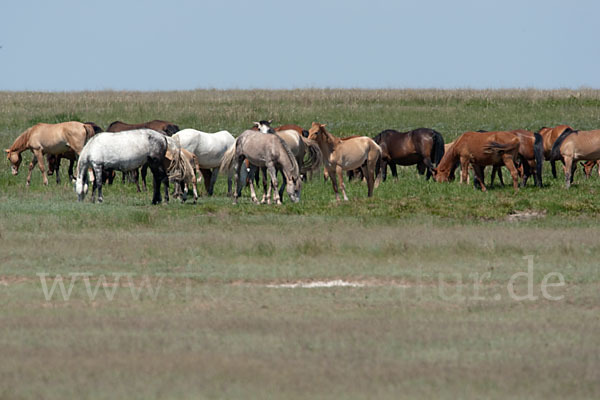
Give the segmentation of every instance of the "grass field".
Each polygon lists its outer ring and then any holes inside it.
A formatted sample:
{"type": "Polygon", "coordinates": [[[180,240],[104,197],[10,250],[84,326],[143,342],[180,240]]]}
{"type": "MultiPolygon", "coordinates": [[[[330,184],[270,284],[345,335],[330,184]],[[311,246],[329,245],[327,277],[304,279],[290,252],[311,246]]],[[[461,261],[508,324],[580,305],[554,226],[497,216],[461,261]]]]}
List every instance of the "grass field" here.
{"type": "MultiPolygon", "coordinates": [[[[174,202],[151,207],[151,193],[136,193],[133,185],[115,184],[104,189],[104,204],[78,203],[63,166],[63,184],[42,186],[39,170],[34,171],[31,188],[25,187],[26,169],[14,178],[6,161],[0,172],[0,399],[303,398],[599,398],[600,391],[600,304],[598,176],[585,181],[578,170],[571,190],[544,170],[545,188],[494,188],[483,194],[468,185],[427,183],[413,168],[401,169],[398,182],[387,180],[368,200],[364,183],[348,184],[350,202],[335,203],[331,185],[318,179],[305,183],[301,203],[272,206],[250,204],[248,192],[236,207],[225,195],[225,181],[220,177],[214,198],[202,197],[197,205],[174,202]],[[335,281],[355,285],[347,287],[289,288],[280,285],[335,281]],[[56,277],[63,277],[64,294],[56,277]]],[[[17,135],[36,122],[93,121],[104,127],[114,120],[134,122],[158,118],[205,131],[227,129],[236,136],[257,118],[309,126],[312,121],[323,122],[334,135],[374,135],[387,128],[406,130],[423,126],[437,129],[449,142],[466,130],[532,128],[567,123],[580,130],[600,127],[600,90],[550,91],[521,90],[489,91],[310,90],[246,91],[27,93],[0,93],[0,146],[8,147],[17,135]]]]}

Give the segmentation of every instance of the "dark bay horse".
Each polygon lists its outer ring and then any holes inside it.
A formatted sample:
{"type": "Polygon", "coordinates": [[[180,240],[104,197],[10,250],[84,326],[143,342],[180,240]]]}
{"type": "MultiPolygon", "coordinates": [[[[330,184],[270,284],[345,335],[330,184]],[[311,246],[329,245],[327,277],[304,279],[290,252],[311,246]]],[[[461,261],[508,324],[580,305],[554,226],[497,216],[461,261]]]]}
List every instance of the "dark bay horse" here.
{"type": "MultiPolygon", "coordinates": [[[[412,165],[416,164],[420,174],[424,174],[427,169],[427,180],[431,177],[434,166],[438,164],[444,155],[444,140],[441,134],[433,129],[425,128],[421,128],[406,132],[401,132],[394,130],[384,130],[372,139],[381,147],[382,152],[380,169],[384,182],[387,176],[387,165],[389,164],[393,176],[397,179],[396,165],[412,165]]],[[[379,168],[377,170],[379,174],[379,168]]]]}

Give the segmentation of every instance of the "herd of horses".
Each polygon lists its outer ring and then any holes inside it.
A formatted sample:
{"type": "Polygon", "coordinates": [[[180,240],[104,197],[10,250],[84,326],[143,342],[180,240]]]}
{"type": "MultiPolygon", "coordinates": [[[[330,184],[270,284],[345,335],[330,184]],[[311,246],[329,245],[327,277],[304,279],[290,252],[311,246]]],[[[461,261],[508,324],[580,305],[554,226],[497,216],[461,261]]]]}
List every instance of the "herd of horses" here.
{"type": "Polygon", "coordinates": [[[199,196],[195,184],[203,180],[207,195],[212,195],[219,172],[227,173],[229,194],[237,201],[244,187],[250,186],[252,202],[259,203],[253,183],[258,183],[261,171],[263,179],[263,195],[261,203],[271,203],[271,192],[274,202],[280,204],[285,190],[293,203],[300,200],[303,181],[323,165],[325,178],[331,180],[336,199],[340,201],[339,188],[344,199],[348,201],[343,178],[344,171],[350,176],[361,175],[367,184],[369,198],[382,180],[386,181],[388,165],[397,179],[396,165],[416,165],[419,173],[438,182],[454,181],[456,170],[460,167],[460,182],[469,182],[469,169],[473,170],[475,187],[485,191],[484,171],[487,166],[493,166],[491,185],[497,173],[503,185],[501,166],[507,168],[512,178],[514,190],[526,185],[529,177],[533,174],[535,185],[542,187],[542,169],[544,161],[550,161],[553,175],[556,179],[556,161],[563,162],[567,189],[571,185],[578,162],[583,160],[584,173],[589,176],[593,167],[600,163],[600,130],[578,131],[566,125],[540,129],[537,133],[522,129],[507,131],[468,131],[450,143],[445,143],[442,135],[433,129],[421,128],[405,132],[388,129],[373,137],[363,136],[337,137],[328,131],[326,125],[314,121],[308,131],[297,125],[285,125],[273,128],[269,119],[256,122],[236,138],[227,131],[209,133],[191,129],[180,129],[178,125],[167,121],[155,120],[139,124],[129,124],[119,121],[112,122],[105,132],[96,123],[74,121],[55,124],[38,124],[24,131],[6,151],[13,175],[18,175],[23,151],[30,150],[34,155],[29,167],[26,184],[30,184],[33,169],[38,164],[45,186],[49,175],[55,174],[58,184],[61,159],[69,160],[69,176],[74,182],[78,199],[82,202],[92,184],[92,201],[103,201],[102,185],[113,183],[116,171],[128,173],[140,192],[140,177],[145,191],[147,169],[151,170],[153,177],[153,204],[162,202],[161,187],[164,183],[165,199],[169,199],[169,181],[175,185],[174,194],[185,201],[191,188],[195,202],[199,196]],[[278,186],[278,172],[283,176],[282,186],[278,186]],[[77,159],[77,173],[73,173],[74,163],[77,159]]]}

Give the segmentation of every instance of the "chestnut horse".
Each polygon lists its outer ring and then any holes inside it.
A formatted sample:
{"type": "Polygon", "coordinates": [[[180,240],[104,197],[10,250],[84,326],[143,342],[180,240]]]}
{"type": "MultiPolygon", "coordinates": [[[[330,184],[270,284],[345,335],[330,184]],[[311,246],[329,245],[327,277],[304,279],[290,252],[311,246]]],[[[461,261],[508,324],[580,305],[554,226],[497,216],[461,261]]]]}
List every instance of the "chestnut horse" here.
{"type": "Polygon", "coordinates": [[[551,160],[562,160],[565,165],[565,175],[566,187],[569,188],[573,181],[573,176],[577,166],[577,161],[582,160],[594,161],[600,159],[600,130],[584,131],[575,131],[571,129],[566,129],[556,140],[553,145],[551,155],[551,160]]]}
{"type": "Polygon", "coordinates": [[[372,139],[382,148],[381,165],[381,174],[384,182],[387,176],[387,165],[389,164],[394,178],[397,178],[396,165],[412,165],[416,164],[420,174],[423,174],[427,168],[426,180],[431,177],[434,164],[437,165],[442,158],[444,153],[444,140],[440,133],[432,129],[426,128],[421,128],[406,132],[401,132],[394,130],[384,130],[372,139]]]}
{"type": "Polygon", "coordinates": [[[552,174],[554,178],[557,178],[556,168],[555,164],[555,160],[551,160],[551,154],[553,145],[557,139],[564,131],[568,129],[573,130],[569,125],[559,125],[553,128],[544,127],[538,132],[541,136],[543,141],[544,157],[545,160],[550,161],[551,165],[552,174]]]}
{"type": "Polygon", "coordinates": [[[599,166],[598,173],[600,177],[600,161],[588,161],[584,163],[581,163],[584,170],[584,172],[586,179],[590,177],[594,167],[597,165],[599,166]]]}
{"type": "Polygon", "coordinates": [[[520,141],[516,134],[509,132],[466,132],[458,138],[444,156],[437,167],[433,170],[436,181],[440,182],[444,182],[448,181],[451,172],[458,161],[461,165],[462,181],[466,181],[468,174],[468,167],[472,164],[475,174],[475,178],[481,186],[482,191],[486,191],[483,177],[484,167],[487,165],[494,165],[502,163],[508,168],[513,179],[513,188],[518,192],[518,173],[514,162],[518,155],[520,141]]]}
{"type": "Polygon", "coordinates": [[[26,182],[28,187],[30,184],[32,171],[37,163],[42,174],[44,186],[48,184],[44,161],[44,154],[62,154],[72,151],[76,154],[79,155],[88,139],[94,135],[94,129],[89,125],[80,122],[72,121],[55,124],[50,124],[40,123],[28,129],[18,137],[10,148],[5,150],[7,154],[7,159],[11,162],[12,174],[17,175],[22,159],[21,152],[29,150],[35,155],[29,166],[29,170],[26,182]]]}
{"type": "Polygon", "coordinates": [[[377,163],[380,159],[382,154],[381,147],[370,138],[365,136],[343,140],[330,134],[325,128],[325,124],[313,122],[309,132],[309,139],[314,141],[318,144],[323,156],[323,161],[326,168],[331,179],[336,198],[339,201],[337,182],[339,178],[344,200],[348,200],[343,181],[343,171],[361,168],[367,180],[368,190],[368,197],[372,196],[375,183],[375,173],[377,163]]]}

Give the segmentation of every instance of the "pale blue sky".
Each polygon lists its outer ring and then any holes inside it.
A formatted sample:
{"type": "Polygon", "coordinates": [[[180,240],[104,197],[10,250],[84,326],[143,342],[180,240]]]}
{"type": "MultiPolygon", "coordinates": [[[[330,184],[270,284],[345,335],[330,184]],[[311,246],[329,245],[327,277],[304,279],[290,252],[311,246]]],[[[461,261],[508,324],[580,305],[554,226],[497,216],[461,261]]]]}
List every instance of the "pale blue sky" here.
{"type": "Polygon", "coordinates": [[[479,88],[522,87],[555,88],[600,87],[600,46],[597,22],[600,12],[600,2],[583,0],[560,1],[552,0],[456,1],[308,0],[299,1],[237,0],[205,1],[173,0],[147,1],[1,0],[0,8],[0,90],[32,90],[55,91],[117,89],[140,90],[161,90],[207,88],[295,88],[318,87],[403,88],[479,88]]]}

